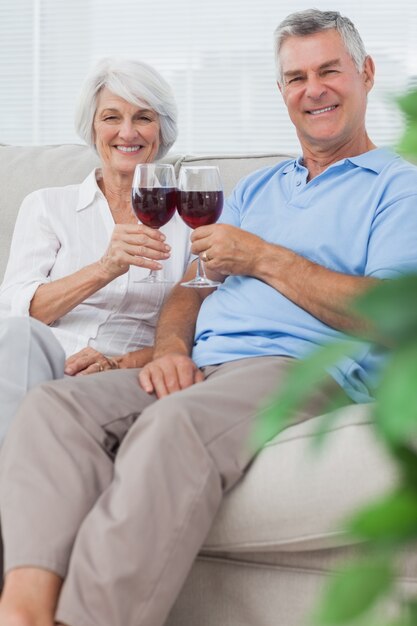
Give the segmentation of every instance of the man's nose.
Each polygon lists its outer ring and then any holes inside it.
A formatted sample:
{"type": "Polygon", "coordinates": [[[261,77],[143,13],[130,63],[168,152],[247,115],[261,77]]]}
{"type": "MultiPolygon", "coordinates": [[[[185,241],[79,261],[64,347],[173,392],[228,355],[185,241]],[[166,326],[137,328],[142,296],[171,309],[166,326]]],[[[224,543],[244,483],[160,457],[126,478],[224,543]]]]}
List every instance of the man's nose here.
{"type": "Polygon", "coordinates": [[[313,75],[313,76],[308,77],[306,85],[306,95],[313,99],[319,99],[326,93],[326,88],[321,79],[317,76],[313,75]]]}

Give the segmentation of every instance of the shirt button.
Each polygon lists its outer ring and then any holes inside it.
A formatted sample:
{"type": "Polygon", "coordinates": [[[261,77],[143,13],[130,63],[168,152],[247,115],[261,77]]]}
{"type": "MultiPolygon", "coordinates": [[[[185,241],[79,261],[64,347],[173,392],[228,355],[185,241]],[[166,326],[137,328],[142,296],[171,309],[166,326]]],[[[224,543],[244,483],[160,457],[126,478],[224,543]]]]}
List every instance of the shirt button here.
{"type": "Polygon", "coordinates": [[[297,187],[301,185],[301,181],[299,180],[297,180],[296,185],[297,187]]]}

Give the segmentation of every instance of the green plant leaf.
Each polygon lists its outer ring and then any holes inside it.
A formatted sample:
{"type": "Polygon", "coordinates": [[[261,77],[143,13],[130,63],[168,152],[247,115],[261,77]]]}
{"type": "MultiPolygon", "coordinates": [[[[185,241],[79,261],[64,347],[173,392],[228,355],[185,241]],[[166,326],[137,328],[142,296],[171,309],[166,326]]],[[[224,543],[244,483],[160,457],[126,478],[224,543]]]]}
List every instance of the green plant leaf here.
{"type": "Polygon", "coordinates": [[[417,440],[417,342],[415,338],[393,352],[384,370],[375,395],[377,402],[375,412],[376,426],[378,430],[388,442],[406,444],[411,440],[417,440]]]}
{"type": "Polygon", "coordinates": [[[417,494],[417,450],[406,444],[401,444],[390,442],[388,442],[390,451],[394,459],[398,463],[401,473],[402,483],[406,489],[414,490],[417,494]]]}
{"type": "Polygon", "coordinates": [[[384,622],[383,624],[379,623],[375,626],[416,626],[417,622],[411,617],[405,617],[407,616],[403,617],[398,617],[397,619],[391,620],[388,622],[384,622]]]}
{"type": "Polygon", "coordinates": [[[397,98],[398,105],[408,119],[417,121],[417,90],[412,90],[397,98]]]}
{"type": "Polygon", "coordinates": [[[266,401],[264,408],[261,408],[254,435],[255,445],[260,446],[291,424],[293,415],[305,402],[311,394],[329,375],[326,370],[347,355],[356,353],[363,344],[352,340],[346,340],[332,343],[318,349],[307,358],[296,362],[289,372],[282,388],[273,396],[266,401]]]}
{"type": "Polygon", "coordinates": [[[378,341],[393,346],[400,342],[407,342],[412,336],[417,337],[417,274],[411,274],[396,279],[384,281],[355,300],[353,304],[354,310],[366,319],[370,320],[376,331],[378,341]]]}
{"type": "Polygon", "coordinates": [[[410,620],[410,624],[411,626],[415,626],[417,623],[417,598],[415,598],[405,603],[405,611],[407,615],[407,616],[410,620]]]}
{"type": "Polygon", "coordinates": [[[403,600],[401,603],[401,614],[387,623],[381,624],[377,624],[376,626],[417,626],[417,600],[413,600],[407,601],[403,600]]]}
{"type": "Polygon", "coordinates": [[[400,489],[367,506],[354,516],[347,525],[348,532],[363,540],[371,541],[373,546],[401,543],[417,538],[417,492],[400,489]]]}
{"type": "Polygon", "coordinates": [[[322,626],[337,626],[341,624],[349,624],[352,620],[356,619],[371,608],[379,598],[384,597],[392,586],[394,576],[391,564],[385,559],[379,557],[358,561],[348,566],[344,570],[329,581],[324,593],[324,598],[314,617],[314,622],[322,626]]]}
{"type": "MultiPolygon", "coordinates": [[[[320,451],[330,430],[332,430],[339,416],[343,416],[343,413],[337,410],[346,406],[346,395],[341,388],[341,393],[336,393],[331,399],[321,415],[316,420],[316,428],[314,432],[314,436],[311,441],[313,449],[320,451]]],[[[371,404],[371,416],[373,412],[373,403],[371,404]]]]}
{"type": "Polygon", "coordinates": [[[417,124],[415,121],[411,123],[409,122],[405,132],[401,138],[397,146],[397,151],[405,158],[415,163],[417,158],[417,124]]]}

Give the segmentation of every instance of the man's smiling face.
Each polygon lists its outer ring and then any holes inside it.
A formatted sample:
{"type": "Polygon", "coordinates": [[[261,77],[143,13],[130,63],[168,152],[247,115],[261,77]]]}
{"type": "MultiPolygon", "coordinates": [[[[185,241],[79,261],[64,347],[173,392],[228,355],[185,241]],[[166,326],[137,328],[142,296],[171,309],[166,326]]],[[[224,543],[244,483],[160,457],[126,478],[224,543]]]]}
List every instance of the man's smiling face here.
{"type": "Polygon", "coordinates": [[[359,73],[337,30],[331,29],[308,36],[290,36],[283,42],[280,52],[282,82],[279,86],[291,119],[295,126],[302,146],[314,150],[325,151],[361,137],[365,134],[365,113],[368,93],[372,87],[374,73],[372,61],[368,56],[365,61],[363,71],[359,73]]]}

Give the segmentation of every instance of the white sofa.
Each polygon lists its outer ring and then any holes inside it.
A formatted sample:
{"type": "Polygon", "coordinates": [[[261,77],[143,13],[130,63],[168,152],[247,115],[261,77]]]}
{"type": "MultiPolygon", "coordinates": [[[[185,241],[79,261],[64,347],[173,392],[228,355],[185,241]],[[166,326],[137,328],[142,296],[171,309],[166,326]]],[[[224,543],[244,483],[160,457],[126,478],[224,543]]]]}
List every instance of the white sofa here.
{"type": "MultiPolygon", "coordinates": [[[[395,469],[376,441],[370,423],[369,406],[353,406],[342,410],[334,422],[322,452],[315,456],[310,449],[315,420],[289,428],[268,444],[253,463],[245,478],[226,497],[204,546],[193,567],[166,626],[301,626],[314,603],[323,580],[336,565],[358,550],[341,530],[341,522],[346,515],[388,488],[395,480],[395,469]]],[[[0,280],[3,274],[16,213],[23,197],[36,188],[59,185],[80,181],[96,163],[96,157],[88,148],[78,145],[27,147],[0,146],[0,280]]],[[[219,164],[227,194],[239,179],[249,172],[282,159],[284,154],[201,157],[173,156],[167,158],[178,169],[181,161],[219,164]]],[[[417,550],[403,560],[398,579],[403,587],[417,594],[417,550]]]]}

